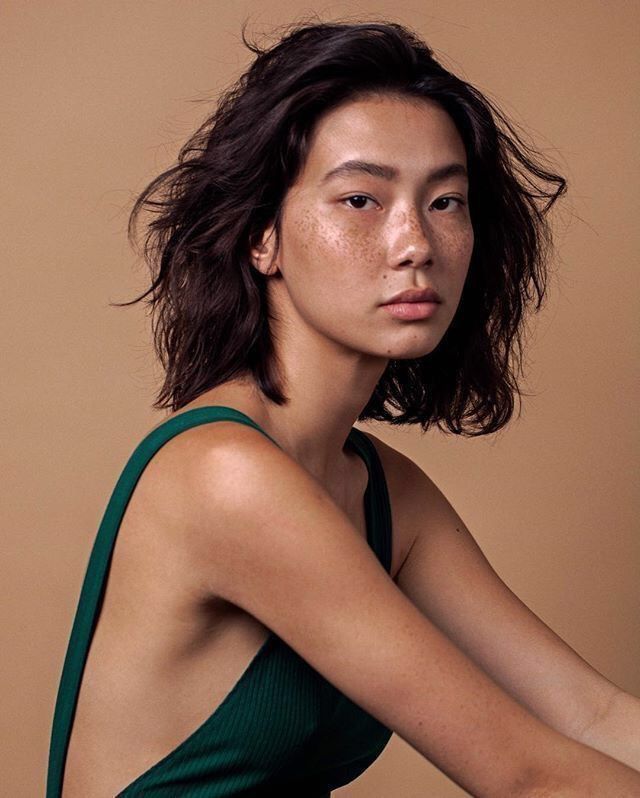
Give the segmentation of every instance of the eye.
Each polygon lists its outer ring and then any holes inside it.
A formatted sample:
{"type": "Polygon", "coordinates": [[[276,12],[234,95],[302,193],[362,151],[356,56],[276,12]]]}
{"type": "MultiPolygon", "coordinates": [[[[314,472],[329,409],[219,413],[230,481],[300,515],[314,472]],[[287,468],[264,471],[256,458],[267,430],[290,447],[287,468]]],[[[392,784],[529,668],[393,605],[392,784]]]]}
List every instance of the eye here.
{"type": "MultiPolygon", "coordinates": [[[[457,197],[451,196],[447,196],[437,199],[433,204],[434,207],[438,203],[446,202],[450,203],[453,200],[456,204],[457,202],[459,207],[463,207],[467,204],[465,201],[457,197]]],[[[451,207],[449,203],[445,208],[447,209],[451,207]]]]}
{"type": "MultiPolygon", "coordinates": [[[[365,195],[353,195],[344,199],[340,201],[344,203],[351,202],[352,200],[363,201],[366,203],[367,200],[374,202],[374,200],[369,197],[365,195]]],[[[361,210],[363,206],[353,208],[353,204],[351,207],[356,210],[361,210]]]]}

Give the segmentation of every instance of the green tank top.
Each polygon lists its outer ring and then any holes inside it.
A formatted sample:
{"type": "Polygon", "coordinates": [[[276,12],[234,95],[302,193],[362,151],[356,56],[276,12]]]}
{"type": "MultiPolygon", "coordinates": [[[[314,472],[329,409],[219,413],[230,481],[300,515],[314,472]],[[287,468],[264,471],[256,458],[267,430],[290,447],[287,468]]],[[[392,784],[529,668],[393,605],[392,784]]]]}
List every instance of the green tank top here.
{"type": "MultiPolygon", "coordinates": [[[[299,798],[328,798],[331,791],[352,781],[374,762],[390,739],[393,732],[345,696],[272,631],[216,710],[185,740],[121,791],[117,798],[144,796],[156,798],[221,798],[229,796],[295,796],[299,798]]],[[[206,406],[185,411],[160,424],[141,441],[124,467],[108,503],[89,558],[60,679],[52,726],[47,779],[47,798],[60,798],[66,756],[84,667],[102,603],[115,540],[131,494],[146,465],[163,444],[185,429],[220,420],[235,421],[254,427],[279,445],[247,415],[229,406],[206,406]]],[[[359,430],[352,427],[347,440],[367,465],[369,479],[364,498],[368,543],[386,571],[390,574],[392,533],[390,504],[383,468],[372,442],[359,430]]]]}

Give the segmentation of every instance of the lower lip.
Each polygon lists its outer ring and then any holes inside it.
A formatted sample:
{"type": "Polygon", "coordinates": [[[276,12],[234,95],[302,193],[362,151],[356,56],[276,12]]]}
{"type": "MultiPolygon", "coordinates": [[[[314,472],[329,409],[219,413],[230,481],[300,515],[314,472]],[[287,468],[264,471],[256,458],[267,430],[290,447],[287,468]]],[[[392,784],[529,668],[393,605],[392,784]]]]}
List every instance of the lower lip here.
{"type": "Polygon", "coordinates": [[[437,308],[439,303],[431,302],[400,302],[396,303],[384,304],[383,307],[392,315],[398,318],[413,320],[427,318],[433,315],[437,308]]]}

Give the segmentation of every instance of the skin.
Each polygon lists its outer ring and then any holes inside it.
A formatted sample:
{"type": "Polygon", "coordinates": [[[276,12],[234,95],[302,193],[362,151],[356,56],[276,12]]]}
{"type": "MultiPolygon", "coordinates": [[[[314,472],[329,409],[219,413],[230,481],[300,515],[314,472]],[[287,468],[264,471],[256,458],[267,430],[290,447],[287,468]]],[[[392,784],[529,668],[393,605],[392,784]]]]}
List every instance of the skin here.
{"type": "Polygon", "coordinates": [[[304,168],[285,198],[279,251],[272,226],[265,230],[261,245],[252,250],[255,268],[269,276],[268,289],[276,351],[290,402],[284,406],[264,403],[259,412],[261,420],[286,451],[325,485],[345,470],[344,441],[390,359],[416,358],[430,353],[439,343],[454,317],[468,271],[474,239],[468,204],[467,177],[456,175],[426,187],[425,180],[432,170],[447,163],[467,163],[464,145],[450,116],[437,104],[426,100],[387,95],[349,102],[325,114],[316,125],[304,168]],[[401,290],[434,287],[443,299],[432,317],[416,320],[394,318],[380,305],[401,290]],[[398,170],[398,178],[392,181],[364,174],[341,175],[323,184],[322,177],[330,170],[349,158],[391,165],[398,170]]]}

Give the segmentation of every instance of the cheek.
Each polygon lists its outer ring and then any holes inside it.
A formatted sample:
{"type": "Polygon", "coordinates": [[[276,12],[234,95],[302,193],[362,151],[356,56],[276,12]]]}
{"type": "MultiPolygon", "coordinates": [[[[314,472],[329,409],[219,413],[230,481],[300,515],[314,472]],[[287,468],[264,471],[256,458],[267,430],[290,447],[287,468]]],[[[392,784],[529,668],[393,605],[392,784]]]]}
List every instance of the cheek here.
{"type": "Polygon", "coordinates": [[[361,225],[351,222],[337,224],[335,220],[326,218],[311,211],[304,211],[291,220],[295,231],[295,246],[297,253],[291,253],[307,266],[309,274],[318,274],[322,277],[330,276],[332,281],[336,281],[345,286],[351,283],[362,286],[363,272],[373,272],[380,262],[381,250],[376,244],[370,230],[361,225]]]}
{"type": "Polygon", "coordinates": [[[441,232],[439,243],[441,252],[446,254],[447,260],[453,264],[458,264],[469,260],[473,249],[474,238],[472,226],[466,226],[461,229],[458,225],[456,229],[446,229],[441,232]]]}
{"type": "Polygon", "coordinates": [[[470,227],[464,230],[453,230],[444,232],[440,242],[441,246],[440,251],[446,256],[443,262],[451,282],[451,287],[461,293],[467,274],[473,250],[474,240],[473,229],[470,227]]]}
{"type": "Polygon", "coordinates": [[[467,232],[464,238],[464,254],[463,256],[467,263],[471,260],[472,252],[473,254],[474,242],[475,239],[473,227],[469,225],[467,232]]]}

